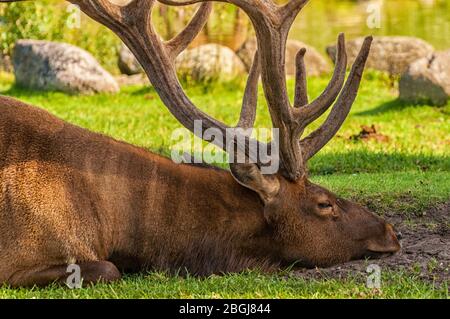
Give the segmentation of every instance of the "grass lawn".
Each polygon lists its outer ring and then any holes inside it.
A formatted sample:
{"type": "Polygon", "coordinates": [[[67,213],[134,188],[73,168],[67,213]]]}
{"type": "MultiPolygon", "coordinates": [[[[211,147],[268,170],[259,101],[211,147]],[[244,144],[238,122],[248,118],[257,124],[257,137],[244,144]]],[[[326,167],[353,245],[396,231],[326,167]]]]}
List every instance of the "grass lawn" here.
{"type": "Polygon", "coordinates": [[[142,275],[125,276],[120,282],[113,284],[100,284],[92,288],[86,288],[74,290],[59,286],[52,286],[42,289],[16,289],[0,288],[0,298],[139,298],[241,298],[245,299],[258,298],[386,298],[449,298],[448,287],[437,288],[418,279],[414,275],[397,272],[386,273],[382,277],[382,286],[380,290],[366,288],[365,283],[361,278],[351,278],[344,280],[331,279],[327,280],[306,280],[287,275],[264,275],[254,272],[221,276],[212,276],[206,279],[186,278],[175,277],[157,273],[142,275]]]}
{"type": "MultiPolygon", "coordinates": [[[[348,198],[361,202],[380,214],[387,212],[407,215],[419,215],[432,206],[448,201],[450,197],[450,103],[440,108],[423,105],[418,106],[405,104],[397,100],[395,91],[387,77],[379,73],[367,72],[363,81],[360,93],[350,115],[337,135],[310,163],[311,179],[348,198]],[[359,134],[362,125],[376,125],[378,132],[386,136],[386,141],[370,140],[364,141],[351,137],[359,134]]],[[[365,288],[365,279],[357,276],[343,280],[333,279],[299,279],[287,273],[275,275],[264,275],[254,272],[211,277],[206,279],[172,277],[156,273],[128,276],[118,283],[73,291],[59,287],[14,290],[0,287],[0,298],[30,298],[34,297],[63,298],[151,298],[164,297],[249,298],[256,297],[279,298],[351,297],[424,298],[448,298],[448,283],[438,287],[415,276],[413,270],[408,273],[383,271],[382,287],[379,291],[365,288]]],[[[86,128],[112,136],[163,154],[169,154],[170,148],[174,143],[170,138],[172,131],[180,126],[164,107],[152,89],[140,87],[126,87],[117,95],[71,96],[60,93],[33,92],[14,87],[12,76],[4,74],[0,76],[0,93],[11,96],[46,109],[63,119],[86,128]]],[[[226,83],[207,87],[200,85],[186,86],[188,94],[199,107],[215,117],[231,125],[237,121],[243,90],[243,83],[226,83]]],[[[325,77],[309,79],[310,99],[316,97],[330,80],[325,77]]],[[[256,127],[270,127],[270,119],[262,101],[259,106],[256,127]]],[[[319,125],[323,117],[311,125],[310,131],[319,125]]]]}

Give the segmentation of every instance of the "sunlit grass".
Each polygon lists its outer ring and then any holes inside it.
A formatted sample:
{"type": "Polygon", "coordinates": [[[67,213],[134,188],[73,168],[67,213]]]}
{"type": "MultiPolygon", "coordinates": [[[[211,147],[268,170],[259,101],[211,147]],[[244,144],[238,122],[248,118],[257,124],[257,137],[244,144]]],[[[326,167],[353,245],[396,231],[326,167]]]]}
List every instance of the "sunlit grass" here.
{"type": "Polygon", "coordinates": [[[0,288],[0,298],[73,298],[77,299],[90,298],[131,298],[135,299],[170,298],[306,298],[448,298],[448,286],[437,287],[432,284],[421,281],[414,275],[397,272],[387,272],[382,274],[380,289],[367,288],[363,277],[357,276],[343,280],[333,279],[309,280],[287,275],[265,275],[255,272],[246,272],[241,274],[232,274],[221,276],[214,276],[204,279],[200,279],[192,277],[185,278],[156,273],[151,273],[147,275],[137,275],[127,276],[115,284],[99,284],[93,287],[71,290],[65,287],[56,285],[45,288],[19,289],[0,288]]]}

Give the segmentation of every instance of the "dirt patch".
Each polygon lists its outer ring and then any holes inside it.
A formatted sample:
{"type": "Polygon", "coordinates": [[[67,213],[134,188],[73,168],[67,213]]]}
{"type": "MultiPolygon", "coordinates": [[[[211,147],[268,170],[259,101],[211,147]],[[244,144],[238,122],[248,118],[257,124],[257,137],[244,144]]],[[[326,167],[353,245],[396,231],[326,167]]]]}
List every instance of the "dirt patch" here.
{"type": "Polygon", "coordinates": [[[426,281],[439,285],[445,282],[449,283],[450,273],[450,201],[425,211],[420,217],[410,217],[406,218],[396,215],[385,216],[396,228],[402,232],[402,250],[395,255],[384,259],[356,261],[328,268],[320,269],[301,269],[296,271],[295,274],[304,278],[337,278],[356,277],[361,276],[365,278],[367,277],[366,269],[369,264],[376,264],[380,266],[382,271],[402,271],[413,274],[426,281]]]}
{"type": "Polygon", "coordinates": [[[373,125],[369,126],[363,125],[361,127],[361,131],[356,135],[351,136],[350,139],[351,140],[357,141],[362,140],[362,141],[375,140],[379,142],[389,142],[389,137],[378,132],[377,126],[373,125]]]}

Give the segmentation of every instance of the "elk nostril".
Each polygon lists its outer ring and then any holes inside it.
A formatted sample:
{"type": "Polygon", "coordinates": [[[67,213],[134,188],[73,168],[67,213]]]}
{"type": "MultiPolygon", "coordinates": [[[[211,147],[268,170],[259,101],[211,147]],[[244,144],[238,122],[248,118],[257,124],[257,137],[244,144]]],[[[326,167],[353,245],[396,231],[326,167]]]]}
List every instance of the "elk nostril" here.
{"type": "Polygon", "coordinates": [[[399,231],[397,231],[396,234],[397,239],[400,240],[403,238],[402,233],[399,231]]]}

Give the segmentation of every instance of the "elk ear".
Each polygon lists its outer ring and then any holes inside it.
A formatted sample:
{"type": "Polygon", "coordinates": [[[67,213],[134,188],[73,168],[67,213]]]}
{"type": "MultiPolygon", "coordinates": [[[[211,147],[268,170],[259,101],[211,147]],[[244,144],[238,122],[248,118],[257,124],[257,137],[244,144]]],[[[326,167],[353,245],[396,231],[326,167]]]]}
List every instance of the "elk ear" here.
{"type": "Polygon", "coordinates": [[[266,175],[262,174],[259,168],[256,164],[231,164],[230,168],[232,175],[237,182],[242,185],[258,193],[261,198],[265,204],[269,203],[278,193],[280,188],[280,183],[276,175],[266,175]]]}

